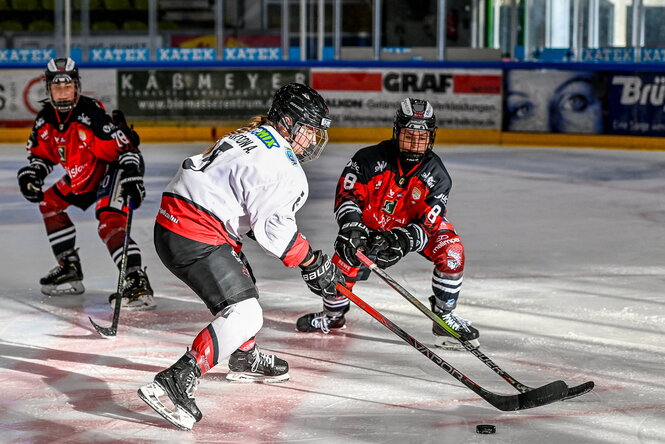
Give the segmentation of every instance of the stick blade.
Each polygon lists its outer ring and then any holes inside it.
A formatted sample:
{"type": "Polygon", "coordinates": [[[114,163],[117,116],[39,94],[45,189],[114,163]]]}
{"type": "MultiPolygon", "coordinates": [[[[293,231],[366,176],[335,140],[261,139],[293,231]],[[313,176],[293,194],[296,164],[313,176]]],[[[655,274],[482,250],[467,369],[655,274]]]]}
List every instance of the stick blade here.
{"type": "Polygon", "coordinates": [[[564,381],[558,380],[518,395],[519,401],[519,410],[527,409],[546,405],[563,399],[568,392],[569,388],[564,381]]]}
{"type": "Polygon", "coordinates": [[[562,380],[555,381],[521,394],[508,396],[504,395],[491,394],[485,397],[488,402],[501,411],[515,411],[533,408],[549,404],[561,400],[568,392],[568,387],[562,380]]]}
{"type": "Polygon", "coordinates": [[[110,327],[106,328],[101,326],[97,324],[89,317],[89,319],[91,323],[95,329],[102,337],[107,338],[115,338],[115,337],[117,333],[117,328],[110,327]]]}
{"type": "Polygon", "coordinates": [[[593,381],[589,381],[574,387],[569,387],[566,396],[563,397],[563,400],[566,400],[580,396],[589,392],[594,388],[595,384],[593,381]]]}

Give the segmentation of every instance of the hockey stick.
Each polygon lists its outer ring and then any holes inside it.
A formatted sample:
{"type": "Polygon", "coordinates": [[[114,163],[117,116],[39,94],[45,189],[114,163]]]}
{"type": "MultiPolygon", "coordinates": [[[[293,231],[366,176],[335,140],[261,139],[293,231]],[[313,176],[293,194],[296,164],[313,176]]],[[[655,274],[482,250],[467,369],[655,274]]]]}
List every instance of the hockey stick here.
{"type": "MultiPolygon", "coordinates": [[[[521,393],[526,393],[535,389],[519,382],[491,360],[491,359],[481,352],[478,347],[474,347],[470,342],[463,340],[459,334],[449,326],[438,316],[428,308],[384,271],[377,266],[374,262],[361,252],[359,251],[355,254],[362,264],[366,266],[375,273],[402,296],[415,306],[429,318],[461,343],[464,348],[479,359],[521,393]]],[[[592,390],[594,386],[594,381],[589,381],[574,387],[569,387],[567,392],[563,399],[568,399],[582,395],[592,390]]]]}
{"type": "Polygon", "coordinates": [[[119,319],[121,303],[121,298],[124,292],[124,283],[126,274],[129,240],[132,221],[133,209],[131,198],[127,197],[125,203],[128,209],[124,240],[122,250],[121,262],[120,266],[115,303],[111,327],[103,327],[97,324],[89,316],[89,319],[93,326],[100,335],[105,338],[112,338],[116,336],[119,319]]]}
{"type": "Polygon", "coordinates": [[[515,395],[502,395],[491,392],[480,386],[433,352],[380,313],[349,290],[343,285],[338,283],[336,288],[341,293],[378,321],[452,376],[496,408],[503,411],[512,411],[533,408],[559,401],[566,395],[569,387],[562,381],[555,381],[529,391],[515,395]]]}

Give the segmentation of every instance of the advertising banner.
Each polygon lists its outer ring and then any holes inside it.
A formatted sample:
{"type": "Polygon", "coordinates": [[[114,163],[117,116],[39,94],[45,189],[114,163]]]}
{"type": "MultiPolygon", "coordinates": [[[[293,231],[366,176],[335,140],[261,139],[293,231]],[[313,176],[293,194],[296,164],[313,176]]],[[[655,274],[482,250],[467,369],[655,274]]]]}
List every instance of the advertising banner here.
{"type": "Polygon", "coordinates": [[[401,100],[407,97],[427,99],[434,106],[438,128],[470,129],[501,129],[501,100],[502,78],[501,70],[487,69],[336,69],[322,68],[312,70],[312,86],[327,100],[330,110],[334,127],[392,127],[395,112],[401,100]]]}
{"type": "MultiPolygon", "coordinates": [[[[42,68],[33,70],[3,70],[0,79],[0,121],[6,125],[31,124],[42,107],[40,101],[47,98],[42,68]]],[[[116,95],[115,70],[103,69],[86,69],[81,72],[81,80],[82,94],[101,100],[108,112],[117,107],[116,95]]]]}
{"type": "Polygon", "coordinates": [[[607,126],[604,116],[607,104],[607,76],[604,72],[591,71],[516,69],[504,71],[504,130],[519,132],[565,133],[584,134],[604,134],[607,126]]]}
{"type": "Polygon", "coordinates": [[[168,70],[117,70],[118,99],[120,108],[124,110],[128,118],[150,120],[175,120],[210,119],[245,120],[257,114],[266,114],[274,91],[286,84],[293,82],[307,83],[308,70],[278,69],[263,70],[229,69],[203,70],[194,69],[168,70]]]}
{"type": "Polygon", "coordinates": [[[608,133],[613,134],[657,136],[665,136],[665,75],[661,72],[627,72],[614,74],[610,76],[608,99],[609,103],[608,111],[608,133]]]}

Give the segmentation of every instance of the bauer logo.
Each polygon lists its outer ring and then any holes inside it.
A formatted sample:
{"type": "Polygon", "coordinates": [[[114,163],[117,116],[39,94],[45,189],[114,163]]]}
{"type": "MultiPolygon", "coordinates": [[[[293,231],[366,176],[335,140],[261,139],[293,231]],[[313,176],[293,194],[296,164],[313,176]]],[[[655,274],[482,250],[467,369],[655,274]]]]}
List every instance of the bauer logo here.
{"type": "Polygon", "coordinates": [[[251,131],[266,147],[270,149],[274,147],[280,147],[279,143],[278,143],[274,137],[265,127],[260,127],[256,129],[251,131]]]}

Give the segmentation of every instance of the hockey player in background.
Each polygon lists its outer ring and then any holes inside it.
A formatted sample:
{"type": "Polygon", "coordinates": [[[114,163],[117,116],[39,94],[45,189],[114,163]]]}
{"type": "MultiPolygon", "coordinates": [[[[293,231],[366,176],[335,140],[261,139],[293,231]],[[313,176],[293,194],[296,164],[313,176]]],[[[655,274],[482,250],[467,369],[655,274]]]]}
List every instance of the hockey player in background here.
{"type": "MultiPolygon", "coordinates": [[[[462,284],[465,258],[463,245],[453,226],[446,218],[446,207],[451,187],[451,179],[439,156],[432,151],[436,130],[436,121],[432,106],[425,100],[408,98],[402,101],[395,115],[392,139],[359,150],[344,169],[338,183],[334,208],[339,230],[335,243],[335,254],[332,260],[342,271],[349,289],[358,281],[367,279],[371,271],[359,262],[355,253],[362,249],[381,269],[394,265],[409,252],[417,252],[434,264],[432,279],[433,296],[429,297],[432,308],[448,325],[473,344],[478,345],[478,331],[454,311],[462,284]]],[[[323,311],[304,315],[297,320],[297,330],[304,332],[324,332],[345,327],[345,314],[349,309],[349,300],[341,295],[323,298],[323,311]]],[[[436,345],[455,349],[460,344],[435,323],[432,328],[436,345]]]]}
{"type": "MultiPolygon", "coordinates": [[[[133,208],[139,208],[145,196],[143,180],[144,162],[138,149],[139,137],[127,124],[121,112],[114,110],[115,122],[105,111],[101,102],[81,94],[79,70],[72,58],[57,58],[49,61],[44,74],[48,98],[35,121],[27,146],[29,164],[18,171],[18,181],[21,192],[28,201],[39,204],[52,250],[59,264],[40,280],[42,292],[47,295],[80,294],[84,292],[82,267],[77,248],[75,227],[65,210],[72,205],[85,210],[94,204],[99,236],[105,244],[115,264],[120,267],[128,208],[124,207],[125,198],[130,196],[133,208]],[[58,162],[64,169],[66,174],[52,186],[43,192],[44,180],[58,162]]],[[[127,271],[121,306],[135,311],[155,308],[153,292],[141,263],[141,253],[137,244],[130,239],[127,262],[127,271]]],[[[114,304],[117,297],[114,293],[109,301],[114,304]]]]}
{"type": "Polygon", "coordinates": [[[280,259],[288,267],[300,267],[303,280],[316,295],[331,297],[336,293],[335,284],[344,282],[341,273],[321,250],[313,251],[296,224],[295,213],[302,207],[308,197],[308,182],[300,163],[316,159],[327,144],[328,108],[318,93],[305,85],[292,83],[277,90],[267,116],[256,116],[246,126],[231,133],[218,141],[204,153],[185,159],[175,177],[166,188],[156,220],[154,235],[156,251],[166,267],[193,290],[205,303],[215,319],[196,336],[189,350],[172,366],[156,375],[153,382],[139,389],[139,396],[168,421],[180,429],[188,430],[203,417],[192,396],[199,377],[228,357],[228,380],[246,382],[281,382],[289,379],[287,362],[271,354],[264,354],[255,343],[255,336],[262,326],[263,320],[253,273],[241,249],[244,236],[254,238],[264,250],[280,259]]]}

